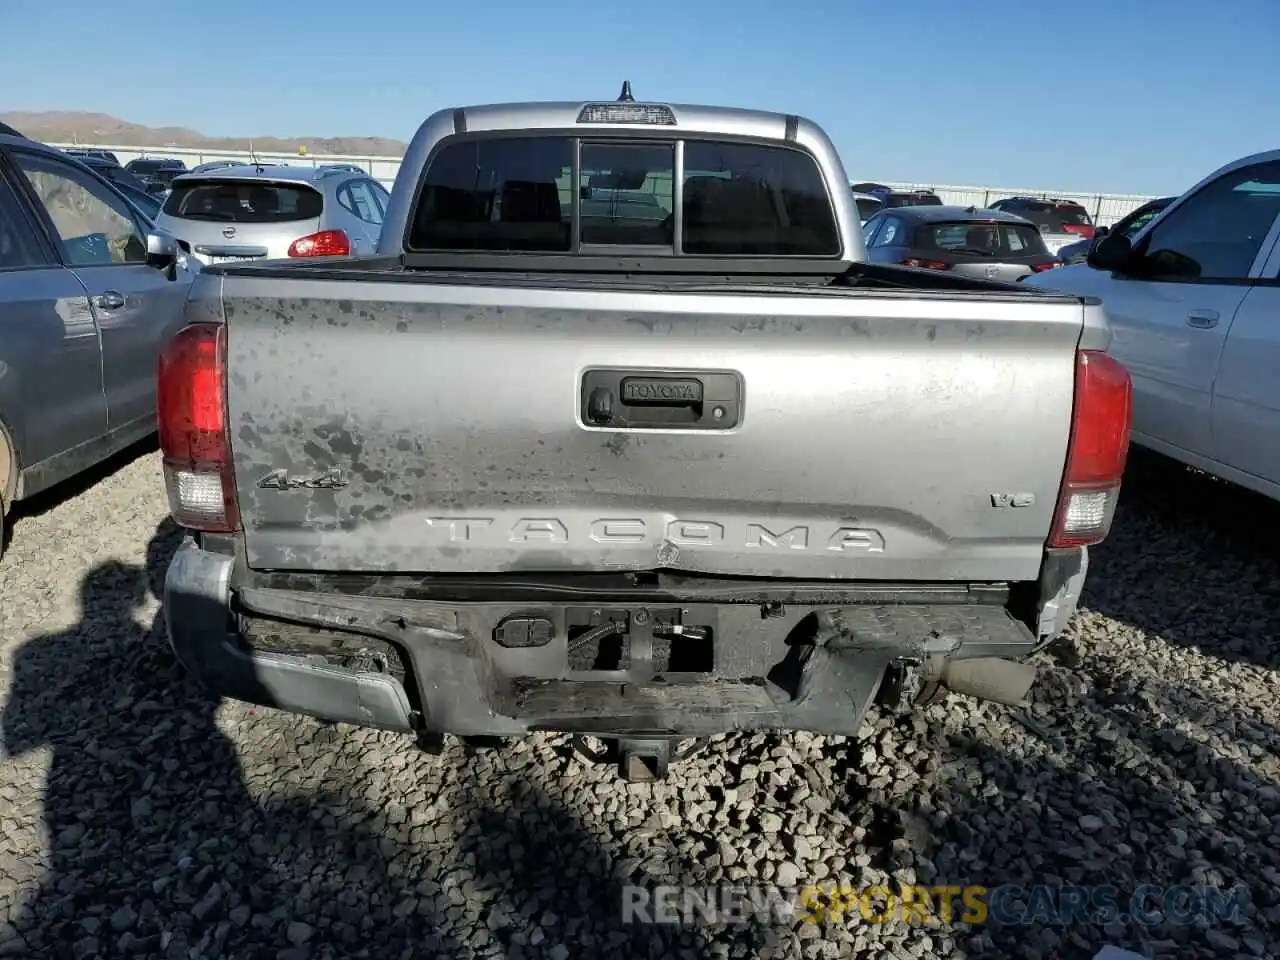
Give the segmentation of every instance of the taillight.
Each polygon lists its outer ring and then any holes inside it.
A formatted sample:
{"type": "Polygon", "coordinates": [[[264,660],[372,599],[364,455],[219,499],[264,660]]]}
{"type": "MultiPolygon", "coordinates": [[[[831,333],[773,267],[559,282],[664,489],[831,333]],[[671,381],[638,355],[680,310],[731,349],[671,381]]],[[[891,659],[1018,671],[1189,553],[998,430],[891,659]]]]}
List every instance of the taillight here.
{"type": "Polygon", "coordinates": [[[1054,261],[1032,264],[1031,268],[1033,272],[1038,273],[1063,266],[1063,262],[1054,260],[1054,261]]]}
{"type": "Polygon", "coordinates": [[[1064,232],[1078,235],[1086,239],[1092,239],[1095,233],[1095,229],[1092,225],[1076,224],[1065,224],[1063,227],[1064,232]]]}
{"type": "Polygon", "coordinates": [[[351,246],[347,234],[340,229],[322,231],[298,238],[289,246],[288,257],[346,256],[350,254],[351,246]]]}
{"type": "Polygon", "coordinates": [[[240,525],[227,431],[226,388],[226,328],[223,324],[201,322],[189,325],[178,332],[163,350],[158,364],[157,397],[158,431],[166,489],[174,522],[186,528],[212,532],[232,532],[240,525]]]}
{"type": "Polygon", "coordinates": [[[902,261],[903,266],[937,270],[946,270],[952,268],[949,263],[942,261],[914,258],[907,258],[902,261]]]}
{"type": "Polygon", "coordinates": [[[1087,546],[1101,542],[1108,534],[1118,497],[1129,445],[1131,417],[1132,393],[1130,374],[1119,362],[1101,351],[1084,350],[1077,353],[1073,414],[1065,472],[1048,546],[1058,548],[1087,546]]]}

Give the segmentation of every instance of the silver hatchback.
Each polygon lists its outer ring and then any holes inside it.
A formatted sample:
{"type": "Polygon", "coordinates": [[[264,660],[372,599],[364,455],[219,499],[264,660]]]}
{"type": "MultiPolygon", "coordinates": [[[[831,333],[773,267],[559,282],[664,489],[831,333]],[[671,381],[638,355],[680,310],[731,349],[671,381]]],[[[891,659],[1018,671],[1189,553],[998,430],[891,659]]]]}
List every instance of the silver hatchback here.
{"type": "Polygon", "coordinates": [[[388,190],[367,174],[338,169],[263,165],[232,167],[177,177],[155,223],[175,236],[202,264],[243,260],[372,254],[376,248],[389,198],[388,190]]]}

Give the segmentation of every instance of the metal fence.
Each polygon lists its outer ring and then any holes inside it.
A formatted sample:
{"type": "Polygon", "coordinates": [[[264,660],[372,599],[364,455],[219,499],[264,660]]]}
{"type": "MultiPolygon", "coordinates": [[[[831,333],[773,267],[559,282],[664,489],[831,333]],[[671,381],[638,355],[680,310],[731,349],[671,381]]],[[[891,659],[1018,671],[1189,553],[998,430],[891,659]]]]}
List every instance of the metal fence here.
{"type": "Polygon", "coordinates": [[[116,145],[91,143],[50,143],[53,147],[63,148],[108,150],[115,154],[122,165],[134,159],[161,157],[181,159],[189,168],[208,162],[228,160],[247,163],[258,162],[265,164],[286,164],[290,166],[316,166],[328,163],[343,163],[357,165],[390,189],[400,166],[401,158],[397,157],[269,152],[229,151],[173,147],[142,147],[134,145],[116,145]]]}
{"type": "MultiPolygon", "coordinates": [[[[207,162],[222,160],[310,166],[326,163],[349,163],[359,166],[388,187],[392,187],[402,158],[386,156],[323,155],[271,152],[226,151],[173,147],[158,148],[127,145],[57,143],[52,146],[103,149],[113,151],[122,164],[140,157],[172,157],[181,159],[190,167],[207,162]]],[[[933,189],[946,204],[985,207],[1002,197],[1027,196],[1068,200],[1081,203],[1098,225],[1110,225],[1153,197],[1148,196],[1108,194],[1093,192],[1048,190],[1037,188],[1010,188],[945,185],[870,180],[896,190],[933,189]]]]}
{"type": "Polygon", "coordinates": [[[1007,188],[975,186],[938,185],[923,183],[908,183],[884,181],[866,181],[877,183],[896,190],[932,189],[944,203],[983,208],[1004,197],[1026,196],[1044,199],[1052,198],[1078,203],[1088,211],[1095,224],[1110,226],[1128,213],[1155,197],[1151,196],[1127,195],[1021,188],[1007,188]]]}

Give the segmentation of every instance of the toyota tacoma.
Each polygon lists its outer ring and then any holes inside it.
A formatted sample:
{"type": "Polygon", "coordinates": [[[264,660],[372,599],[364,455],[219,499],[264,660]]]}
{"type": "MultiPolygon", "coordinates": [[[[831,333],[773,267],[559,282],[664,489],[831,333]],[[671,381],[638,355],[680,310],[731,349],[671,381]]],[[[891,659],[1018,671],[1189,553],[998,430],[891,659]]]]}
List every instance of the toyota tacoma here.
{"type": "Polygon", "coordinates": [[[485,740],[556,730],[634,779],[658,778],[687,742],[744,729],[854,734],[874,702],[905,708],[948,690],[1019,704],[1035,680],[1027,658],[1060,634],[1080,595],[1089,548],[1108,534],[1128,447],[1130,379],[1106,353],[1110,331],[1099,301],[908,267],[868,264],[849,182],[833,144],[817,125],[796,115],[635,101],[627,87],[619,101],[490,105],[443,110],[422,123],[401,165],[375,256],[217,265],[202,272],[159,368],[159,431],[172,516],[188,532],[166,575],[169,642],[184,665],[217,694],[320,718],[409,733],[437,750],[445,735],[485,740]]]}

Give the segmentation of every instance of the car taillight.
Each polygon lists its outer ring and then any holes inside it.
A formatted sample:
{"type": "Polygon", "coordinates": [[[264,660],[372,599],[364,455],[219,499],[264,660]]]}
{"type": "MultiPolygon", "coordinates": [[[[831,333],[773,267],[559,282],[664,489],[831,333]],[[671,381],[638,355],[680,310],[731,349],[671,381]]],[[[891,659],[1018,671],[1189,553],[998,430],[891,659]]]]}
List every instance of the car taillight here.
{"type": "Polygon", "coordinates": [[[351,251],[349,238],[343,230],[334,229],[322,231],[298,238],[289,246],[288,257],[347,256],[351,251]]]}
{"type": "Polygon", "coordinates": [[[1030,265],[1033,272],[1038,273],[1063,266],[1062,261],[1051,261],[1049,262],[1037,263],[1030,265]]]}
{"type": "Polygon", "coordinates": [[[1095,229],[1092,225],[1082,224],[1065,224],[1063,228],[1064,232],[1078,235],[1086,239],[1092,239],[1095,233],[1095,229]]]}
{"type": "Polygon", "coordinates": [[[911,267],[939,270],[946,270],[951,268],[951,265],[943,261],[932,260],[916,258],[907,258],[902,261],[903,265],[911,267]]]}
{"type": "Polygon", "coordinates": [[[1087,546],[1099,543],[1107,537],[1118,498],[1129,445],[1132,401],[1131,379],[1127,370],[1117,361],[1101,351],[1083,350],[1077,353],[1073,414],[1065,472],[1048,546],[1058,548],[1087,546]]]}
{"type": "Polygon", "coordinates": [[[200,322],[184,327],[170,341],[159,358],[157,385],[157,418],[164,477],[173,521],[186,528],[212,532],[231,532],[240,528],[236,490],[227,431],[226,388],[226,327],[221,324],[200,322]]]}

